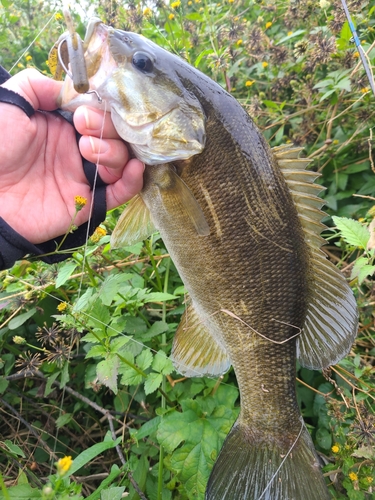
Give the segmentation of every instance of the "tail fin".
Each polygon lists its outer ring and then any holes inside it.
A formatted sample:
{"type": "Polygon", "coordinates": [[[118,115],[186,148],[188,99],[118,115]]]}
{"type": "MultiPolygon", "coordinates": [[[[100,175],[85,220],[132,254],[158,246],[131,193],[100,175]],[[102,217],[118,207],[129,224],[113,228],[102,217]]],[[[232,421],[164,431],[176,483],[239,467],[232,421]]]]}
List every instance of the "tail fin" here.
{"type": "Polygon", "coordinates": [[[282,449],[282,445],[275,442],[261,442],[252,430],[237,421],[232,428],[226,439],[209,478],[205,496],[205,500],[329,500],[330,496],[323,476],[321,472],[317,456],[310,436],[302,420],[300,431],[288,450],[282,449]]]}

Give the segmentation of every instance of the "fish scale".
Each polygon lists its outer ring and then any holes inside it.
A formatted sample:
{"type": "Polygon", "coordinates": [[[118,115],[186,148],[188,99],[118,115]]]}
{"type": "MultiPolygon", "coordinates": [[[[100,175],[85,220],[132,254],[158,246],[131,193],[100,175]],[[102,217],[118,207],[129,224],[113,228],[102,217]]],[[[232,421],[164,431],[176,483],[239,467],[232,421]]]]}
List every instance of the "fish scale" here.
{"type": "MultiPolygon", "coordinates": [[[[85,41],[85,57],[91,88],[97,91],[106,104],[118,133],[132,148],[134,155],[146,163],[143,190],[126,207],[112,235],[111,244],[117,246],[134,244],[158,229],[189,294],[187,306],[175,335],[171,356],[177,371],[187,376],[220,376],[233,366],[240,392],[241,408],[239,416],[228,435],[211,472],[206,491],[206,500],[329,500],[329,495],[312,441],[298,408],[295,385],[296,357],[303,366],[319,369],[335,363],[348,353],[356,335],[358,320],[354,297],[343,277],[321,252],[322,202],[316,195],[322,188],[314,184],[317,174],[306,170],[308,160],[299,157],[300,149],[292,146],[280,146],[271,150],[250,117],[235,99],[218,85],[195,68],[141,36],[107,27],[98,20],[85,41]],[[102,57],[100,69],[94,56],[99,38],[102,57]]],[[[91,96],[78,96],[67,79],[61,97],[62,106],[71,110],[84,103],[101,107],[91,96]]]]}

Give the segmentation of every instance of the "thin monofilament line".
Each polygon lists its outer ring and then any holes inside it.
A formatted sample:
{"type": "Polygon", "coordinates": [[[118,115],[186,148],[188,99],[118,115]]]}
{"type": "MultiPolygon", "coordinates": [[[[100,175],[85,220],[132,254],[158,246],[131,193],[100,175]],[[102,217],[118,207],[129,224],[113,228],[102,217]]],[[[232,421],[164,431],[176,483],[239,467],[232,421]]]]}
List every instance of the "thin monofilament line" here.
{"type": "MultiPolygon", "coordinates": [[[[107,108],[106,102],[104,99],[104,114],[100,131],[99,141],[99,147],[97,155],[97,161],[95,165],[95,170],[94,179],[91,198],[90,203],[89,215],[87,228],[86,235],[86,241],[84,246],[84,250],[82,259],[81,274],[78,290],[78,296],[77,300],[79,300],[81,296],[85,266],[86,257],[87,257],[88,240],[90,236],[90,224],[92,217],[94,205],[95,197],[96,184],[98,176],[99,160],[100,155],[101,151],[101,142],[103,138],[104,129],[105,123],[105,115],[107,108]]],[[[64,385],[62,391],[61,400],[59,408],[59,418],[62,414],[66,390],[64,385]]],[[[68,353],[67,363],[70,362],[73,345],[74,330],[72,330],[70,341],[70,346],[68,353]]],[[[54,447],[53,451],[56,452],[57,441],[58,441],[59,428],[57,428],[56,433],[54,437],[54,447]]],[[[52,470],[52,460],[51,463],[50,470],[52,470]]]]}
{"type": "Polygon", "coordinates": [[[55,11],[44,26],[43,27],[32,41],[27,48],[26,48],[18,59],[9,70],[9,74],[14,69],[19,62],[27,52],[30,48],[36,41],[39,37],[44,31],[55,16],[57,12],[58,9],[55,10],[55,11]]]}
{"type": "Polygon", "coordinates": [[[266,486],[263,492],[259,498],[258,496],[258,500],[261,500],[264,496],[266,492],[271,485],[280,470],[288,457],[294,448],[300,437],[302,433],[304,427],[304,423],[302,422],[300,431],[292,445],[275,472],[266,486]]]}

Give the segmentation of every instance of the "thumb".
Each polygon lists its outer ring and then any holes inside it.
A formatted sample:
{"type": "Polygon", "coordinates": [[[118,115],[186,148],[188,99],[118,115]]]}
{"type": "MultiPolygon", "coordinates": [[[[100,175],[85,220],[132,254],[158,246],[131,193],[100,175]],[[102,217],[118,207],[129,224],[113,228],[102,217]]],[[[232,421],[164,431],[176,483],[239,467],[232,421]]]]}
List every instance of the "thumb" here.
{"type": "Polygon", "coordinates": [[[45,76],[34,69],[29,68],[18,73],[5,82],[2,86],[14,91],[21,95],[32,105],[35,110],[40,109],[50,111],[58,108],[57,99],[61,90],[63,82],[59,82],[45,76]]]}

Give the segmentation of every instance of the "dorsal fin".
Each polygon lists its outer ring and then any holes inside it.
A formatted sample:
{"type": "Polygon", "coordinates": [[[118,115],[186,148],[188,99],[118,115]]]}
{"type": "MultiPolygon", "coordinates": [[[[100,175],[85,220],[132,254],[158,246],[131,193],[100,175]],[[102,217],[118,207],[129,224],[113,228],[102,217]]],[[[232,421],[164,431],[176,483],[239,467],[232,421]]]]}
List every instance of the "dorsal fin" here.
{"type": "Polygon", "coordinates": [[[177,371],[187,377],[208,376],[216,377],[226,372],[229,368],[231,364],[230,360],[223,347],[219,345],[208,329],[198,316],[192,304],[193,303],[189,303],[186,308],[176,332],[173,343],[171,358],[177,371]]]}
{"type": "Polygon", "coordinates": [[[117,248],[125,246],[129,246],[144,240],[157,231],[152,221],[150,212],[140,195],[136,195],[128,204],[121,215],[117,223],[111,236],[111,244],[112,248],[117,248]]]}
{"type": "Polygon", "coordinates": [[[302,333],[297,342],[297,358],[303,366],[313,369],[320,369],[336,363],[348,353],[356,337],[358,324],[358,316],[356,302],[352,292],[340,271],[328,260],[320,248],[326,241],[319,235],[325,227],[320,221],[325,215],[321,208],[325,202],[316,195],[325,188],[313,183],[319,174],[305,170],[310,160],[297,158],[302,149],[289,146],[280,146],[272,150],[288,185],[296,207],[310,253],[311,270],[309,278],[310,292],[308,309],[302,333]]]}

